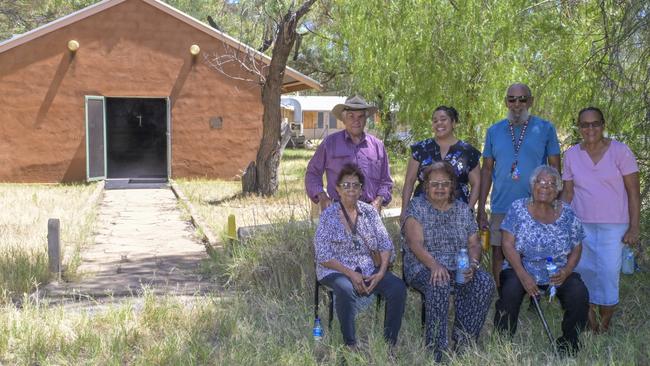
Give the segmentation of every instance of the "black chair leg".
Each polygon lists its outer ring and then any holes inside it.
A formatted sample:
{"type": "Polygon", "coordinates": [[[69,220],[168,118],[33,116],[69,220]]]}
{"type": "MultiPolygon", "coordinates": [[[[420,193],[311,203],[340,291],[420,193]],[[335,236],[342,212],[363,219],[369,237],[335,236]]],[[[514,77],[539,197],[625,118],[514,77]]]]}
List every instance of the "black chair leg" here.
{"type": "Polygon", "coordinates": [[[421,325],[423,330],[425,327],[426,314],[425,297],[423,293],[421,292],[419,292],[421,297],[421,325]]]}
{"type": "Polygon", "coordinates": [[[331,330],[333,318],[334,296],[333,291],[329,290],[328,289],[329,305],[329,311],[328,326],[328,330],[331,330]]]}
{"type": "MultiPolygon", "coordinates": [[[[325,288],[327,292],[329,305],[328,303],[328,330],[331,330],[331,328],[333,317],[333,300],[334,296],[333,292],[327,288],[325,288]]],[[[319,317],[319,293],[321,285],[319,281],[315,279],[314,307],[314,317],[315,319],[319,317]]]]}
{"type": "Polygon", "coordinates": [[[319,291],[320,283],[317,281],[319,280],[315,280],[314,303],[314,319],[320,318],[319,317],[319,291]]]}

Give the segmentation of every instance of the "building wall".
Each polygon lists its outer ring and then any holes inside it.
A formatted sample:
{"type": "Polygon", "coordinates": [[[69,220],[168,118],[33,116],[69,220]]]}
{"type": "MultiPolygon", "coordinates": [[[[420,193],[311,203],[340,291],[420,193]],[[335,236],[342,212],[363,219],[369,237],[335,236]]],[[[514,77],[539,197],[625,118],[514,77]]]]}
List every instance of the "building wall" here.
{"type": "MultiPolygon", "coordinates": [[[[142,2],[131,0],[6,51],[0,54],[0,172],[0,181],[33,182],[81,181],[86,178],[86,161],[84,95],[98,95],[112,97],[170,97],[172,107],[172,177],[195,177],[234,178],[255,156],[262,130],[262,107],[259,87],[254,83],[238,81],[215,72],[205,63],[204,56],[224,52],[224,45],[214,38],[142,2]],[[80,48],[73,57],[65,46],[71,38],[80,42],[80,48]],[[223,128],[210,129],[210,117],[223,117],[223,128]],[[189,46],[197,43],[201,48],[201,53],[194,59],[189,52],[189,46]]],[[[239,68],[233,67],[230,72],[237,75],[239,68]]]]}
{"type": "Polygon", "coordinates": [[[316,128],[317,122],[317,112],[311,111],[304,111],[303,114],[303,128],[307,129],[311,129],[316,128]]]}

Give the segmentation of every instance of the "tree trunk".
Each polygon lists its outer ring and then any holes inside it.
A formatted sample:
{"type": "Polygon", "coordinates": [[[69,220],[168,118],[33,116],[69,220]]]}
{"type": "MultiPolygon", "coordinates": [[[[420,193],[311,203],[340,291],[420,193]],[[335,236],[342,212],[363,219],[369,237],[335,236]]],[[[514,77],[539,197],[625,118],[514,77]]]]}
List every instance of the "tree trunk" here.
{"type": "Polygon", "coordinates": [[[296,37],[296,28],[301,17],[305,15],[316,0],[308,0],[296,11],[289,10],[278,24],[278,29],[273,48],[271,62],[262,90],[262,102],[264,107],[263,118],[263,133],[256,159],[256,184],[245,187],[254,190],[245,192],[255,192],[266,196],[274,194],[279,187],[278,171],[281,155],[281,113],[280,104],[284,73],[289,55],[294,45],[296,37]]]}

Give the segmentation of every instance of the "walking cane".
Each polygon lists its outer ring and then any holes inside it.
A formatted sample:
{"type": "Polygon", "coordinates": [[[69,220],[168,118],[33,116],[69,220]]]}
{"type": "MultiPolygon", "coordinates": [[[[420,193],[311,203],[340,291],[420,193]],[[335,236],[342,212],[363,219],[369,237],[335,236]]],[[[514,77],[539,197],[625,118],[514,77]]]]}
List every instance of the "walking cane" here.
{"type": "Polygon", "coordinates": [[[535,296],[531,296],[531,300],[532,299],[536,309],[538,315],[542,323],[547,335],[553,349],[555,355],[558,356],[558,354],[554,339],[552,335],[549,327],[541,308],[537,297],[535,296]]]}

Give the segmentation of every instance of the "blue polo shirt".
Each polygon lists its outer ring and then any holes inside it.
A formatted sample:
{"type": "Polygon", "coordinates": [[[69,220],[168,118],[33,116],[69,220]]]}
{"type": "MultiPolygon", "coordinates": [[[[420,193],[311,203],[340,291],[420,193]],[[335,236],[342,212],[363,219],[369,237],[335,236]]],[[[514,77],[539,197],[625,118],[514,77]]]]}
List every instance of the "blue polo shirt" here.
{"type": "MultiPolygon", "coordinates": [[[[512,180],[511,175],[511,169],[515,159],[515,152],[507,119],[502,120],[491,126],[487,131],[483,154],[483,158],[494,158],[495,164],[492,175],[491,213],[505,214],[514,200],[530,196],[530,190],[529,179],[534,169],[540,165],[547,163],[548,156],[560,155],[560,148],[555,128],[551,123],[536,116],[531,116],[526,132],[519,151],[518,164],[520,175],[519,180],[512,180]]],[[[515,141],[518,141],[523,126],[514,126],[515,141]]]]}

